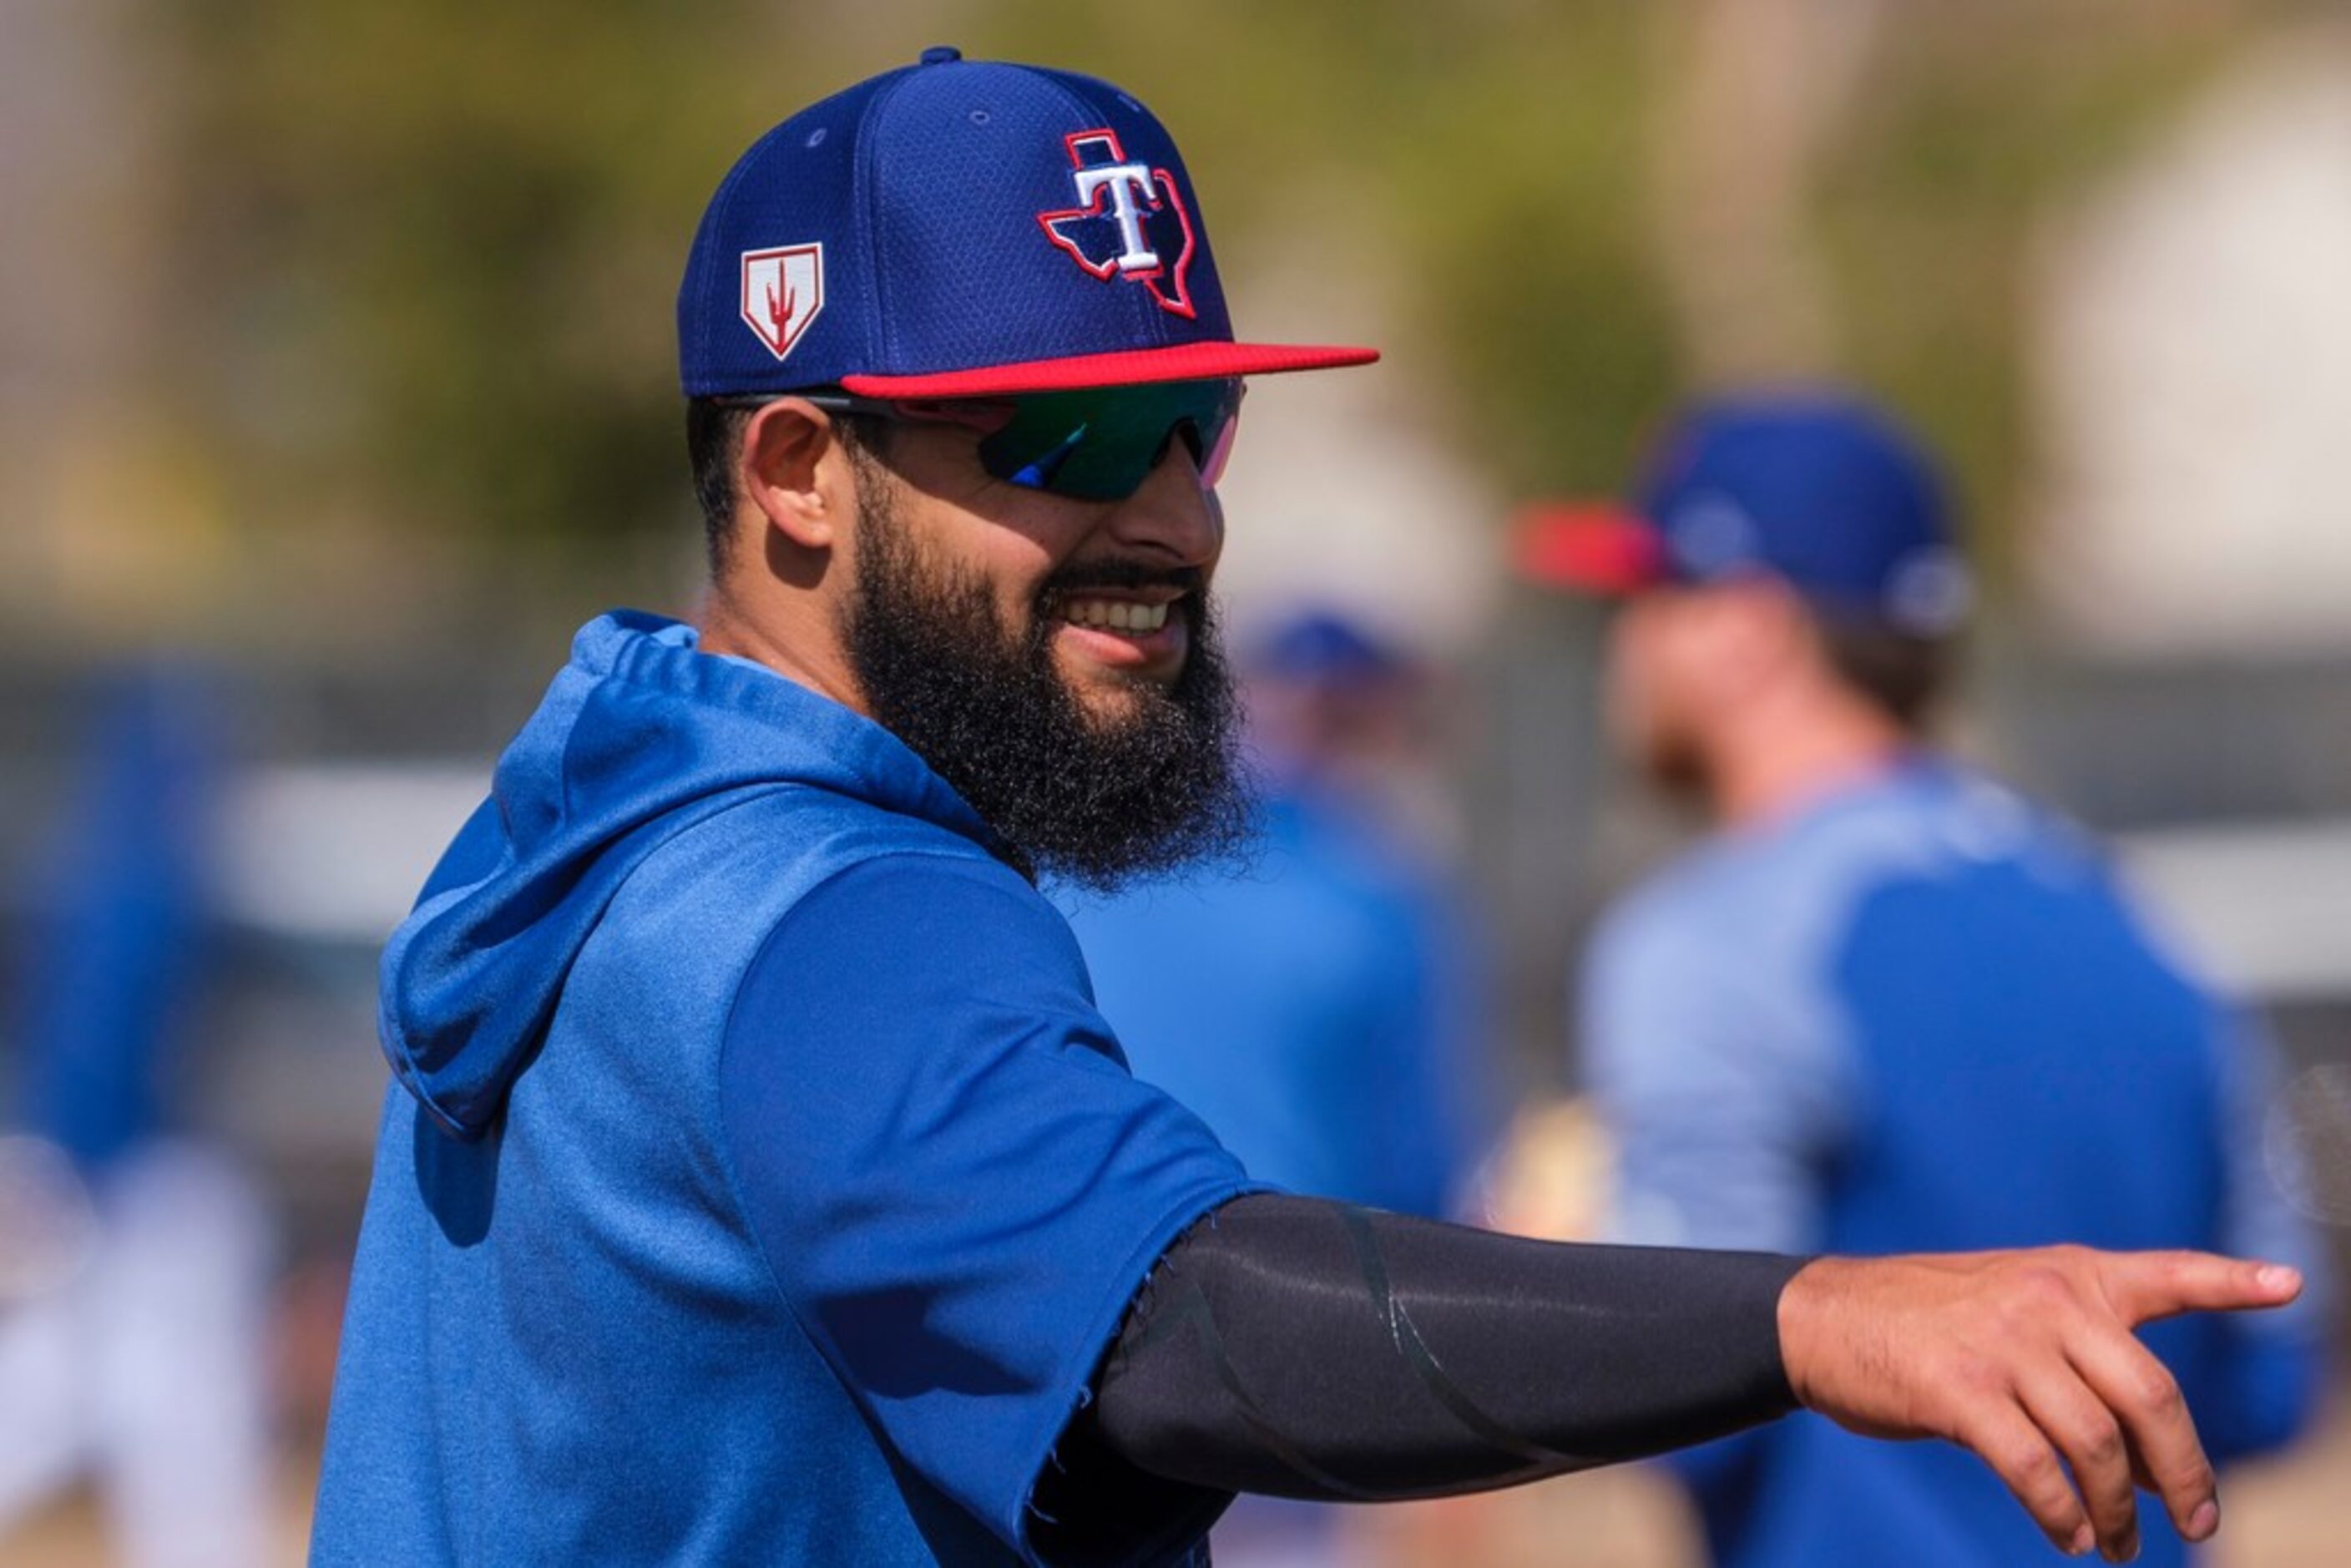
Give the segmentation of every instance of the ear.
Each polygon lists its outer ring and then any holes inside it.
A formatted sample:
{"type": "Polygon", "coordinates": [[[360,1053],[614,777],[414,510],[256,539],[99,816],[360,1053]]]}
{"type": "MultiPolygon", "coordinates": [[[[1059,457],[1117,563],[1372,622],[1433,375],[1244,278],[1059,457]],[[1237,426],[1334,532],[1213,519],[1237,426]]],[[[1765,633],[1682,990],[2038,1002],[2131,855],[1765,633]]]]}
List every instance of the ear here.
{"type": "Polygon", "coordinates": [[[737,492],[792,543],[808,549],[826,549],[834,542],[838,520],[850,508],[852,482],[828,415],[801,398],[785,398],[761,406],[746,424],[737,459],[737,492]]]}

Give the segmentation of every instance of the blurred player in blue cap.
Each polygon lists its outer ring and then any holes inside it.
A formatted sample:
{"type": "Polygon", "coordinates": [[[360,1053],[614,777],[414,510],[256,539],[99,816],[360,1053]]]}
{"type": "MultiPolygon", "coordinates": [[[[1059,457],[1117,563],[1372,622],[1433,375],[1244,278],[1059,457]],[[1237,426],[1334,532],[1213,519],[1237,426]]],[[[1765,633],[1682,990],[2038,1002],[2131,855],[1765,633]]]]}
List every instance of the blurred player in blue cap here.
{"type": "Polygon", "coordinates": [[[621,612],[590,622],[383,956],[379,1035],[392,1069],[338,1371],[312,1546],[319,1563],[585,1562],[811,1564],[1189,1563],[1237,1490],[1358,1501],[1487,1488],[1721,1435],[1804,1404],[1871,1429],[1951,1436],[1984,1450],[2055,1538],[2126,1550],[2134,1460],[2198,1535],[2219,1522],[2198,1440],[2129,1328],[2151,1314],[2281,1303],[2299,1289],[2292,1270],[2199,1255],[2002,1254],[1941,1263],[1550,1246],[1265,1189],[1177,1102],[1130,1075],[1069,929],[1032,878],[1106,886],[1226,846],[1247,816],[1207,588],[1224,540],[1215,486],[1249,375],[1364,362],[1369,351],[1252,343],[1235,336],[1196,193],[1166,131],[1128,93],[1079,74],[964,59],[945,47],[793,115],[744,154],[705,210],[677,302],[689,450],[707,528],[711,581],[694,623],[621,612]],[[2027,1399],[2100,1412],[2128,1441],[2076,1455],[2077,1425],[2042,1426],[2027,1399]],[[1992,1351],[1997,1386],[1951,1369],[2031,1301],[2034,1326],[1992,1351]]]}
{"type": "MultiPolygon", "coordinates": [[[[1629,514],[1562,518],[1527,538],[1528,562],[1557,583],[1625,596],[1609,650],[1612,715],[1621,745],[1656,782],[1700,804],[1719,831],[1610,913],[1592,947],[1582,988],[1583,1067],[1620,1149],[1613,1239],[1661,1244],[1864,1254],[2033,1245],[2068,1238],[2113,1248],[2214,1247],[2313,1261],[2315,1248],[2264,1167],[2261,1132],[2271,1057],[2260,1032],[2164,952],[2091,842],[2004,787],[1937,752],[1928,737],[1971,596],[1935,464],[1884,413],[1836,392],[1793,392],[1727,398],[1684,414],[1658,443],[1629,514]]],[[[1991,1568],[2053,1556],[1979,1465],[1946,1448],[1872,1445],[1809,1416],[1675,1458],[1698,1503],[1714,1560],[1727,1568],[1823,1568],[1899,1562],[1918,1568],[1991,1568]]],[[[2147,1330],[2222,1461],[2281,1446],[2304,1424],[2318,1388],[2322,1319],[2313,1295],[2291,1312],[2257,1320],[2186,1319],[2147,1330]]],[[[2144,1562],[2182,1562],[2181,1538],[2149,1511],[2144,1562]]]]}

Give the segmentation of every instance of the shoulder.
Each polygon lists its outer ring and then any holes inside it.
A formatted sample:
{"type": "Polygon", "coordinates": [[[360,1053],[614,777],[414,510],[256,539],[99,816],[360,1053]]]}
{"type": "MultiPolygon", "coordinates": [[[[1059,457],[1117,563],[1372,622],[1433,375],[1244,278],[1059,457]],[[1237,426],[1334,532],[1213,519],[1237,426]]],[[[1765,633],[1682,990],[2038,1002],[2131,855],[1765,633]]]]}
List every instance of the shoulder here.
{"type": "MultiPolygon", "coordinates": [[[[865,885],[854,873],[866,865],[969,866],[1024,884],[977,842],[949,827],[822,788],[795,783],[746,789],[665,839],[633,874],[624,896],[636,910],[673,909],[684,919],[704,913],[742,933],[763,936],[807,900],[848,877],[852,890],[865,885]]],[[[895,883],[901,874],[880,879],[895,883]]]]}
{"type": "Polygon", "coordinates": [[[1745,1031],[1818,1017],[1827,959],[1844,946],[1874,890],[1891,883],[1928,874],[1950,855],[1939,821],[1946,789],[1938,772],[1905,770],[1829,799],[1784,820],[1714,834],[1620,899],[1595,927],[1585,967],[1586,1010],[1596,1026],[1646,1024],[1636,1032],[1693,1032],[1693,1020],[1738,1019],[1745,1031]]]}
{"type": "Polygon", "coordinates": [[[1887,856],[1964,866],[2012,863],[2028,866],[2044,880],[2077,884],[2106,881],[2109,856],[2097,838],[2053,807],[1992,775],[1956,762],[1935,760],[1904,771],[1880,793],[1860,831],[1873,835],[1887,856]]]}
{"type": "Polygon", "coordinates": [[[842,857],[795,905],[792,917],[896,921],[908,930],[969,927],[961,934],[977,938],[1006,930],[1067,935],[1070,925],[1054,904],[1019,873],[967,840],[945,834],[935,839],[902,838],[842,857]]]}
{"type": "MultiPolygon", "coordinates": [[[[862,942],[853,972],[871,974],[970,952],[975,946],[1019,931],[1032,944],[1069,940],[1061,921],[1022,878],[970,839],[946,827],[817,788],[792,785],[747,792],[661,843],[628,878],[598,924],[596,963],[626,967],[648,986],[673,988],[688,980],[714,1000],[739,990],[783,959],[821,953],[824,962],[848,962],[847,941],[862,942]],[[810,934],[835,928],[841,939],[821,941],[810,934]]],[[[805,975],[805,961],[785,966],[805,975]]]]}
{"type": "Polygon", "coordinates": [[[982,844],[949,825],[817,785],[793,783],[745,791],[740,800],[700,824],[694,832],[715,842],[706,849],[753,868],[768,868],[811,857],[821,858],[834,871],[862,861],[903,854],[998,865],[982,844]]]}
{"type": "Polygon", "coordinates": [[[1953,766],[1929,770],[1888,806],[1880,836],[1884,842],[1863,882],[1865,892],[1900,883],[1906,894],[1923,890],[1943,904],[2033,911],[2034,917],[2089,934],[2124,932],[2126,946],[2140,947],[2183,970],[2105,842],[2060,811],[1986,774],[1953,766]]]}
{"type": "Polygon", "coordinates": [[[1770,961],[1797,960],[1828,946],[1875,890],[1890,883],[1946,879],[1955,867],[2017,860],[2053,868],[2062,862],[2074,879],[2101,874],[2095,845],[2078,831],[1996,780],[1947,763],[1929,761],[1898,770],[1826,800],[1782,821],[1714,836],[1625,900],[1608,925],[1636,949],[1671,946],[1677,936],[1770,961]]]}
{"type": "Polygon", "coordinates": [[[1091,1002],[1091,987],[1076,938],[1060,911],[1019,873],[964,840],[946,835],[935,840],[903,839],[839,861],[774,924],[755,963],[751,983],[854,998],[856,1007],[913,1007],[920,1003],[975,1005],[987,996],[1051,995],[1091,1002]]]}

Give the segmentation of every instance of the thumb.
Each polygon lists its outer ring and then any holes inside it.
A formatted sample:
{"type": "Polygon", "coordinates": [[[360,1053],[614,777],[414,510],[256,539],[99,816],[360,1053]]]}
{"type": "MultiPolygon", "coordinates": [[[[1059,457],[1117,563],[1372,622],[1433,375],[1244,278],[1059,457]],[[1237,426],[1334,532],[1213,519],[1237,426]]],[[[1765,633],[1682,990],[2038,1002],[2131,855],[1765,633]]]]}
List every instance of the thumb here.
{"type": "Polygon", "coordinates": [[[2105,1255],[2101,1260],[2101,1282],[2108,1301],[2131,1326],[2194,1311],[2230,1311],[2274,1308],[2296,1299],[2304,1285],[2299,1271],[2285,1266],[2191,1251],[2157,1251],[2105,1255]]]}

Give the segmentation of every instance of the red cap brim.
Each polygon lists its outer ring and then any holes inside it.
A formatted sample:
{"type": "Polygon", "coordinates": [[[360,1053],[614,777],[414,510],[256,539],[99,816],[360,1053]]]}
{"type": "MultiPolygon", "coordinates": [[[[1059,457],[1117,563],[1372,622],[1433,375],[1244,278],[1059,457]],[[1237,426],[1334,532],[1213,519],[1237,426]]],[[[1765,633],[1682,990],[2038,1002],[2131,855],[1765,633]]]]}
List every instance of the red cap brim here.
{"type": "Polygon", "coordinates": [[[1337,368],[1366,364],[1379,359],[1378,350],[1353,347],[1206,342],[1156,349],[1029,361],[963,371],[908,375],[844,375],[841,383],[848,392],[863,397],[910,399],[979,398],[1337,368]]]}
{"type": "Polygon", "coordinates": [[[1667,552],[1661,537],[1646,520],[1611,502],[1542,505],[1526,509],[1516,518],[1512,532],[1512,565],[1520,578],[1541,586],[1603,597],[1625,598],[1667,580],[1667,552]]]}

